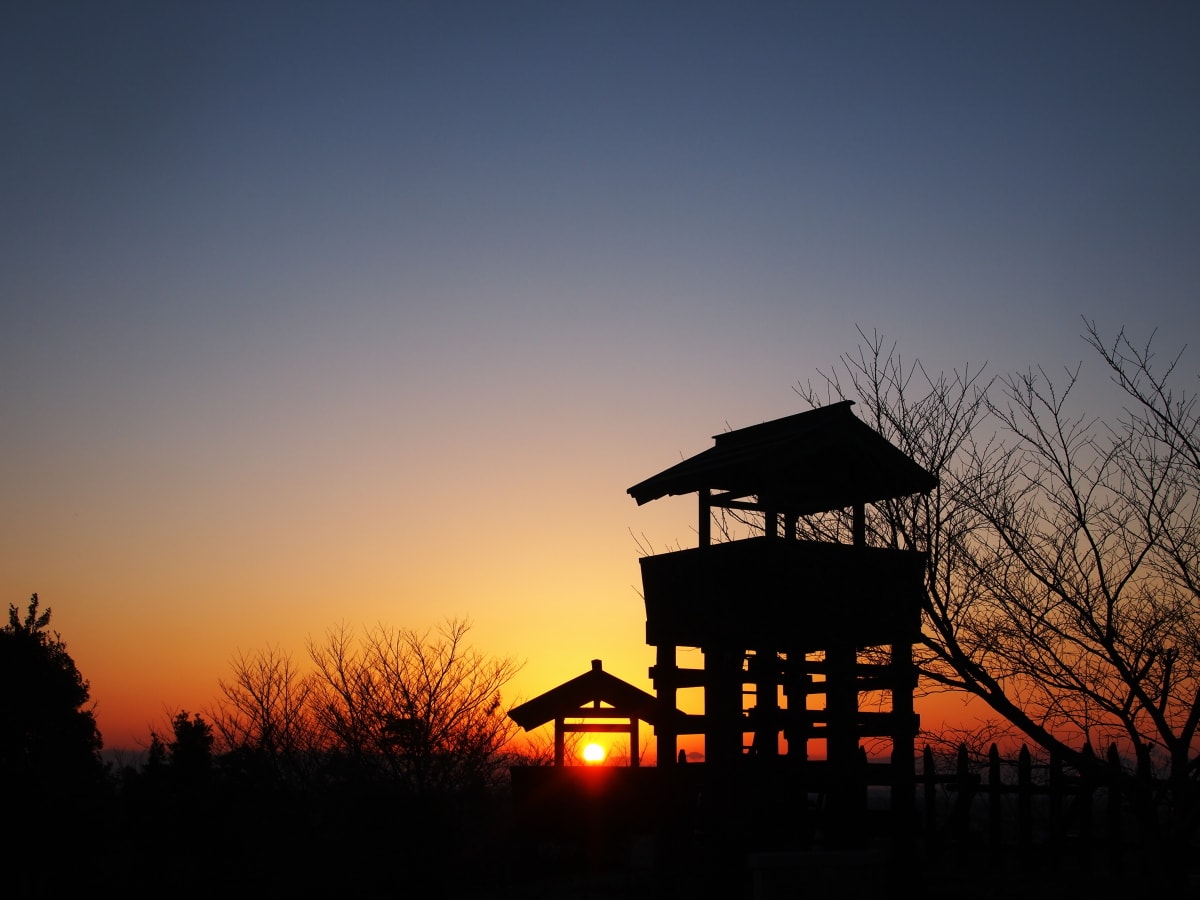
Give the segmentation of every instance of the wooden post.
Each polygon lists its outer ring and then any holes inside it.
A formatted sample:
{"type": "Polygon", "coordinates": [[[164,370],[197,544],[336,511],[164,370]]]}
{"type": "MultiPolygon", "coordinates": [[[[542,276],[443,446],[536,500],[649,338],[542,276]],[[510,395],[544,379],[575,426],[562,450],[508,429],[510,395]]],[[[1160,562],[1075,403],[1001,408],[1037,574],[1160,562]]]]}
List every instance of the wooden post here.
{"type": "Polygon", "coordinates": [[[994,742],[989,749],[988,764],[988,796],[989,844],[994,853],[999,851],[1002,845],[1001,766],[1001,761],[998,746],[994,742]]]}
{"type": "Polygon", "coordinates": [[[789,512],[785,515],[784,524],[785,530],[784,534],[786,538],[793,540],[798,539],[798,514],[789,512]]]}
{"type": "Polygon", "coordinates": [[[743,719],[742,714],[742,653],[724,646],[703,648],[705,676],[704,692],[705,726],[705,748],[706,760],[717,765],[730,765],[741,755],[743,719]]]}
{"type": "Polygon", "coordinates": [[[969,837],[970,812],[975,790],[974,780],[969,770],[968,752],[965,744],[959,744],[955,777],[956,796],[948,822],[948,826],[958,845],[959,852],[964,856],[968,854],[970,842],[969,837]]]}
{"type": "Polygon", "coordinates": [[[1063,841],[1063,803],[1064,783],[1063,766],[1061,756],[1053,750],[1051,754],[1048,782],[1049,793],[1048,802],[1048,828],[1051,851],[1050,858],[1052,865],[1060,860],[1063,841]]]}
{"type": "Polygon", "coordinates": [[[556,717],[554,724],[554,742],[555,766],[560,767],[564,766],[565,762],[565,720],[561,717],[556,717]]]}
{"type": "Polygon", "coordinates": [[[1096,765],[1095,753],[1090,743],[1086,743],[1082,748],[1083,762],[1079,772],[1076,802],[1076,809],[1079,817],[1078,834],[1078,850],[1084,872],[1090,871],[1092,852],[1092,841],[1093,793],[1096,782],[1096,765]]]}
{"type": "Polygon", "coordinates": [[[1026,863],[1030,861],[1032,850],[1033,827],[1032,804],[1033,787],[1031,754],[1027,745],[1023,744],[1018,757],[1017,831],[1017,840],[1019,852],[1026,863]]]}
{"type": "Polygon", "coordinates": [[[912,659],[912,644],[902,636],[898,636],[892,645],[890,667],[893,733],[891,805],[893,818],[893,832],[898,852],[906,852],[912,845],[913,829],[915,825],[915,739],[918,728],[913,698],[917,675],[912,659]]]}
{"type": "Polygon", "coordinates": [[[1135,806],[1135,819],[1140,822],[1146,822],[1153,821],[1154,811],[1153,807],[1155,788],[1151,764],[1149,747],[1145,743],[1140,743],[1135,746],[1136,760],[1136,766],[1135,777],[1136,781],[1135,806]]]}
{"type": "MultiPolygon", "coordinates": [[[[857,728],[858,708],[857,671],[857,647],[852,634],[838,634],[831,637],[825,651],[826,731],[826,749],[829,778],[827,801],[833,843],[847,847],[857,840],[863,812],[860,802],[859,782],[863,775],[858,764],[859,748],[857,728]]],[[[855,532],[855,546],[861,547],[866,536],[859,525],[864,516],[862,503],[854,506],[855,532]]]]}
{"type": "Polygon", "coordinates": [[[657,765],[662,766],[675,765],[678,748],[677,739],[677,724],[674,718],[674,712],[677,708],[677,686],[676,647],[672,644],[661,644],[656,647],[656,663],[653,674],[656,695],[659,701],[661,713],[660,721],[655,725],[657,765]]]}
{"type": "Polygon", "coordinates": [[[865,546],[865,505],[862,503],[856,503],[853,508],[853,533],[852,537],[853,545],[857,547],[861,547],[865,546]]]}
{"type": "Polygon", "coordinates": [[[1106,824],[1109,866],[1109,871],[1116,881],[1122,881],[1124,877],[1124,851],[1121,814],[1122,798],[1122,767],[1116,744],[1111,743],[1107,755],[1108,768],[1107,785],[1107,820],[1106,824]]]}
{"type": "Polygon", "coordinates": [[[754,684],[755,698],[753,729],[753,748],[758,756],[778,757],[779,729],[779,708],[778,703],[779,663],[778,654],[773,651],[760,650],[749,658],[749,679],[754,684]]]}
{"type": "Polygon", "coordinates": [[[811,677],[805,670],[805,653],[794,648],[785,651],[782,676],[783,691],[787,710],[784,733],[787,743],[786,755],[793,760],[806,761],[809,732],[807,701],[811,677]]]}
{"type": "Polygon", "coordinates": [[[931,850],[936,847],[937,829],[937,776],[935,759],[931,749],[927,743],[923,749],[923,796],[925,837],[927,846],[931,850]]]}
{"type": "Polygon", "coordinates": [[[861,818],[858,784],[860,776],[858,763],[857,704],[858,699],[856,677],[857,650],[852,639],[840,635],[827,646],[825,663],[826,675],[826,764],[829,775],[827,799],[832,844],[847,847],[855,842],[861,818]]]}

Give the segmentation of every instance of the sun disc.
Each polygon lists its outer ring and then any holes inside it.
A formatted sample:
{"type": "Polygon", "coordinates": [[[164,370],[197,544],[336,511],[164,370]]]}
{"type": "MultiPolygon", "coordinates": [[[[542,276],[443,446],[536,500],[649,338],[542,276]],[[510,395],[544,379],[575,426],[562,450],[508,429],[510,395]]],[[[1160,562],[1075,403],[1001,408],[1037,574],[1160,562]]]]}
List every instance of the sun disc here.
{"type": "Polygon", "coordinates": [[[583,748],[582,757],[586,763],[598,763],[603,761],[605,757],[605,750],[601,745],[594,743],[589,743],[583,748]]]}

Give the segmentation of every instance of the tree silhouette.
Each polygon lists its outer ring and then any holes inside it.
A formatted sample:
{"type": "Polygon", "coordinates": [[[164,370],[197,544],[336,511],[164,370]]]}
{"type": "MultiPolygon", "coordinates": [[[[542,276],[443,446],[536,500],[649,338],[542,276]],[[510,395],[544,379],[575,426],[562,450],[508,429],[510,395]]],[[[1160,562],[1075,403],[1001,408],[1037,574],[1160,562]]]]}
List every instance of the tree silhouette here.
{"type": "Polygon", "coordinates": [[[22,619],[15,605],[10,605],[8,624],[0,629],[0,777],[3,787],[0,797],[0,844],[22,862],[9,867],[3,891],[23,895],[53,896],[86,878],[84,856],[91,847],[93,823],[105,771],[99,756],[102,742],[89,701],[89,684],[82,677],[59,635],[49,631],[50,609],[39,612],[38,595],[34,593],[22,619]]]}
{"type": "Polygon", "coordinates": [[[236,768],[259,781],[296,782],[304,779],[315,752],[309,701],[311,677],[300,672],[293,663],[291,656],[274,647],[252,653],[240,653],[232,661],[232,678],[219,680],[221,695],[211,715],[219,747],[229,768],[236,768]]]}
{"type": "Polygon", "coordinates": [[[323,643],[310,641],[308,650],[316,669],[309,700],[322,745],[337,752],[358,768],[388,779],[417,794],[458,790],[478,785],[491,785],[506,772],[507,757],[502,753],[518,729],[501,708],[500,692],[521,667],[510,657],[490,657],[466,644],[469,622],[448,619],[435,636],[409,629],[375,628],[358,639],[348,627],[330,629],[323,643]]]}
{"type": "Polygon", "coordinates": [[[92,708],[88,707],[90,691],[88,682],[82,677],[59,635],[48,630],[52,611],[39,612],[39,601],[36,592],[29,602],[23,621],[15,605],[10,605],[8,624],[0,629],[0,768],[8,785],[24,786],[27,791],[70,794],[82,785],[94,783],[102,770],[99,755],[102,743],[92,708]]]}
{"type": "Polygon", "coordinates": [[[213,726],[199,714],[190,715],[185,709],[175,714],[170,721],[172,733],[168,740],[153,730],[145,768],[169,773],[172,781],[178,786],[196,788],[205,786],[212,772],[214,739],[213,726]]]}
{"type": "MultiPolygon", "coordinates": [[[[798,391],[813,405],[849,395],[863,404],[865,420],[941,480],[932,493],[878,505],[867,522],[870,543],[915,547],[928,553],[921,669],[927,687],[967,690],[1043,748],[1084,769],[1106,766],[1102,755],[1082,752],[1115,741],[1128,754],[1124,767],[1132,787],[1135,764],[1146,773],[1154,762],[1169,773],[1171,845],[1179,848],[1200,819],[1195,775],[1200,769],[1200,429],[1195,398],[1178,383],[1180,356],[1160,368],[1149,343],[1138,348],[1121,332],[1114,341],[1103,341],[1092,323],[1086,323],[1085,340],[1108,370],[1125,410],[1108,420],[1089,415],[1077,403],[1078,366],[1052,378],[1042,368],[989,380],[971,372],[931,375],[917,363],[907,364],[876,335],[824,377],[824,391],[807,386],[798,391]]],[[[844,532],[850,523],[837,515],[803,523],[814,538],[844,532]]]]}

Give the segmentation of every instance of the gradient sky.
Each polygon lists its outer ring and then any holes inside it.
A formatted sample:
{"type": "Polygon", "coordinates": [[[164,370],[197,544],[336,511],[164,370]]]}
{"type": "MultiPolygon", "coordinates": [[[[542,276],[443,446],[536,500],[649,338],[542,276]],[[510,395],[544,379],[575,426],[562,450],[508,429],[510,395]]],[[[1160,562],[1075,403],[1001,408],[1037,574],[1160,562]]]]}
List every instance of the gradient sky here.
{"type": "Polygon", "coordinates": [[[302,657],[304,640],[341,621],[428,629],[449,615],[472,619],[478,648],[527,661],[508,700],[528,699],[602,660],[613,673],[649,690],[636,536],[656,548],[694,545],[692,498],[635,506],[625,488],[710,445],[712,434],[805,410],[794,390],[875,330],[936,370],[986,363],[992,372],[1093,361],[1082,339],[1082,316],[1178,351],[1200,322],[1200,7],[1193,3],[397,2],[5,3],[0,19],[0,586],[4,605],[38,592],[92,688],[106,746],[136,746],[173,711],[209,707],[235,653],[275,645],[302,657]]]}

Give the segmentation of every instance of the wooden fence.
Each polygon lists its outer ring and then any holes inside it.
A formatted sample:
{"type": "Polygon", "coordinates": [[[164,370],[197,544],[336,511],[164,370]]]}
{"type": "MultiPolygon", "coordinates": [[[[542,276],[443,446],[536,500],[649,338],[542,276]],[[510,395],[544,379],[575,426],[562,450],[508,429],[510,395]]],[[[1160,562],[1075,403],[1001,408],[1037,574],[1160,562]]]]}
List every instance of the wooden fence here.
{"type": "MultiPolygon", "coordinates": [[[[1124,766],[1114,746],[1101,761],[1085,748],[1068,763],[1059,754],[1036,762],[1027,746],[1014,758],[1004,759],[995,745],[981,758],[960,745],[956,753],[938,759],[929,747],[916,762],[914,803],[898,813],[886,765],[878,767],[878,780],[868,776],[866,832],[869,841],[844,848],[818,844],[800,851],[778,850],[751,854],[756,898],[900,896],[900,886],[916,887],[919,896],[994,898],[1055,898],[1084,895],[1091,898],[1194,897],[1200,887],[1200,845],[1172,846],[1168,828],[1166,784],[1153,778],[1147,764],[1124,766]]],[[[823,809],[825,795],[817,794],[817,810],[823,809]]]]}
{"type": "Polygon", "coordinates": [[[1079,766],[1068,766],[1057,753],[1047,763],[1035,764],[1027,746],[1022,747],[1016,759],[1003,760],[997,747],[992,744],[985,763],[972,768],[966,746],[959,747],[955,763],[939,772],[933,751],[927,746],[923,753],[923,770],[917,773],[918,790],[922,793],[921,824],[926,851],[936,854],[997,854],[1024,865],[1055,865],[1067,863],[1088,871],[1098,871],[1121,881],[1132,859],[1144,860],[1159,837],[1147,831],[1146,824],[1157,819],[1154,784],[1144,767],[1133,774],[1124,769],[1115,746],[1110,746],[1103,766],[1086,746],[1079,766]]]}

